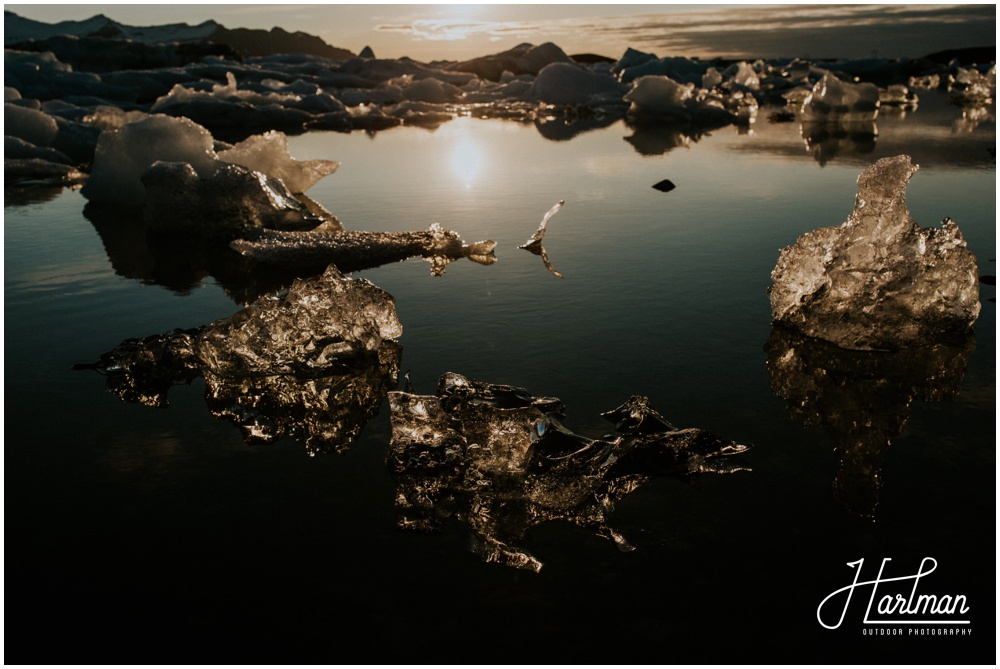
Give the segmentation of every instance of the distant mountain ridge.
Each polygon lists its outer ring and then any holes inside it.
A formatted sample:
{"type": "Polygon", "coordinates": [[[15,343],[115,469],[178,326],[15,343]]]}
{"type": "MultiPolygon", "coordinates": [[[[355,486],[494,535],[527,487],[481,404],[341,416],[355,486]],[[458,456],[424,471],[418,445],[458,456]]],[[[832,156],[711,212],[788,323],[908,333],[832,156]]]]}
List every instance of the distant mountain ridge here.
{"type": "Polygon", "coordinates": [[[270,30],[237,28],[229,29],[213,20],[209,20],[194,26],[185,23],[167,24],[155,26],[131,26],[117,22],[102,14],[80,21],[69,20],[51,24],[26,18],[5,9],[4,14],[4,39],[5,47],[31,41],[41,41],[60,36],[88,37],[127,40],[147,44],[174,43],[213,43],[227,46],[243,56],[264,56],[285,53],[299,53],[341,60],[352,58],[354,54],[348,50],[332,46],[317,36],[302,32],[289,32],[277,27],[270,30]]]}

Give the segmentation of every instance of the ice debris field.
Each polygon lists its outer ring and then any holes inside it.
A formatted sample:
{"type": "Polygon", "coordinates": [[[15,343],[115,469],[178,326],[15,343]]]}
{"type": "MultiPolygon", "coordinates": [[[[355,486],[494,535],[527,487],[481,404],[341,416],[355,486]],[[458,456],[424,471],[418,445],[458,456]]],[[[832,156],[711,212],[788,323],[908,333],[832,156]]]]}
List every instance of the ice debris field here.
{"type": "MultiPolygon", "coordinates": [[[[262,265],[288,273],[283,292],[257,291],[247,308],[199,328],[129,339],[85,367],[106,375],[108,389],[126,402],[165,407],[170,387],[204,377],[209,411],[238,425],[247,442],[268,443],[287,434],[302,439],[311,453],[345,450],[387,397],[393,416],[387,463],[396,483],[400,527],[429,529],[446,508],[459,507],[482,559],[537,572],[542,563],[521,545],[530,526],[552,519],[568,520],[630,551],[629,541],[605,522],[615,504],[651,478],[740,471],[737,456],[749,446],[693,428],[676,429],[638,396],[605,415],[621,434],[592,441],[561,426],[561,401],[446,372],[435,396],[395,390],[399,379],[402,329],[392,296],[367,281],[347,278],[341,273],[421,256],[440,277],[448,263],[463,257],[486,266],[496,262],[493,241],[465,244],[457,233],[438,227],[412,232],[347,232],[335,215],[304,193],[340,168],[336,159],[299,161],[289,154],[286,135],[314,130],[375,131],[399,125],[436,126],[462,115],[541,124],[592,120],[701,130],[754,123],[763,108],[775,119],[832,128],[870,128],[883,106],[914,108],[923,89],[939,89],[972,116],[995,99],[995,64],[967,67],[925,59],[818,62],[796,59],[745,62],[706,61],[627,50],[619,59],[572,58],[555,44],[526,45],[468,61],[428,63],[331,52],[244,56],[203,43],[205,25],[184,30],[176,26],[113,38],[65,35],[22,23],[8,11],[5,57],[5,190],[77,186],[92,206],[133,208],[151,233],[201,240],[239,255],[245,274],[262,265]],[[523,523],[499,522],[500,510],[514,508],[523,523]]],[[[906,209],[905,189],[917,166],[904,155],[882,159],[861,173],[855,210],[843,224],[810,232],[781,251],[770,291],[772,315],[780,330],[768,348],[775,392],[791,400],[810,390],[792,382],[801,357],[814,349],[822,356],[932,345],[941,337],[962,351],[980,311],[978,266],[955,222],[946,218],[941,228],[920,228],[906,209]]],[[[542,244],[547,225],[564,203],[559,199],[524,246],[560,279],[542,244]]],[[[664,180],[653,187],[668,193],[675,185],[664,180]]]]}

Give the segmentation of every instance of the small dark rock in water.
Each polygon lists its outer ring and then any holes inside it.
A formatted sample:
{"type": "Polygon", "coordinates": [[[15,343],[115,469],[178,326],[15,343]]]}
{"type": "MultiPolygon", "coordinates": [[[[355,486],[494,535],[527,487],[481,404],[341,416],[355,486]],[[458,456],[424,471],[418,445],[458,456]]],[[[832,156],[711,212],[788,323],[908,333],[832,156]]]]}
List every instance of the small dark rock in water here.
{"type": "Polygon", "coordinates": [[[980,278],[980,283],[988,285],[996,285],[996,277],[992,275],[982,275],[980,278]]]}
{"type": "Polygon", "coordinates": [[[785,110],[771,113],[768,117],[768,121],[775,123],[791,122],[795,120],[795,115],[792,111],[785,110]]]}
{"type": "Polygon", "coordinates": [[[653,185],[652,187],[662,192],[668,192],[674,190],[676,187],[674,183],[669,180],[665,179],[653,185]]]}

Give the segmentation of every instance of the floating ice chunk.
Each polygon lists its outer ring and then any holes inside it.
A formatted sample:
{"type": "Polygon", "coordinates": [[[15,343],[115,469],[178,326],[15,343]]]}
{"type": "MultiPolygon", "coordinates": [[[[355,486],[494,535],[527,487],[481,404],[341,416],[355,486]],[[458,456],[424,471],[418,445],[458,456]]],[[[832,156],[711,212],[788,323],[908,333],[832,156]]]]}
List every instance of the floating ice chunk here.
{"type": "Polygon", "coordinates": [[[532,235],[527,242],[519,247],[536,255],[540,255],[546,268],[554,275],[558,278],[565,278],[562,274],[555,270],[551,264],[544,248],[541,243],[544,237],[547,225],[552,216],[560,210],[564,204],[564,200],[560,200],[545,214],[538,228],[532,235]]]}
{"type": "Polygon", "coordinates": [[[969,332],[980,312],[977,264],[956,224],[946,217],[941,228],[922,229],[911,217],[905,203],[905,188],[916,167],[906,155],[880,160],[860,174],[855,209],[842,226],[822,228],[804,235],[793,245],[783,249],[773,273],[770,294],[773,319],[811,336],[822,338],[848,349],[890,349],[969,332]]]}
{"type": "Polygon", "coordinates": [[[732,65],[723,72],[722,76],[727,79],[732,84],[743,87],[757,90],[760,86],[760,80],[756,72],[751,64],[745,61],[740,62],[732,65]]]}
{"type": "Polygon", "coordinates": [[[144,219],[151,230],[179,233],[228,240],[242,236],[253,228],[299,229],[316,227],[324,220],[291,194],[281,181],[262,173],[234,164],[220,163],[215,171],[204,177],[200,176],[189,163],[158,161],[144,171],[141,180],[145,188],[144,219]]]}
{"type": "Polygon", "coordinates": [[[93,202],[139,205],[145,204],[145,188],[141,180],[142,173],[156,161],[189,163],[198,176],[207,176],[214,173],[218,163],[211,134],[203,127],[188,119],[154,115],[126,125],[117,130],[103,132],[98,140],[93,169],[87,183],[82,190],[83,195],[93,202]]]}
{"type": "Polygon", "coordinates": [[[812,92],[803,102],[801,113],[802,120],[808,122],[829,122],[842,123],[871,121],[876,119],[879,106],[879,90],[874,84],[866,83],[854,84],[842,81],[833,75],[828,73],[814,86],[812,92]]]}
{"type": "Polygon", "coordinates": [[[526,94],[526,99],[542,101],[549,104],[564,105],[584,105],[619,99],[626,88],[617,82],[613,77],[603,74],[596,74],[573,63],[552,63],[541,70],[526,94]]]}
{"type": "Polygon", "coordinates": [[[414,82],[402,88],[402,92],[406,99],[414,101],[440,104],[453,102],[461,98],[463,93],[461,89],[451,84],[427,77],[414,82]]]}
{"type": "Polygon", "coordinates": [[[257,105],[274,104],[280,104],[297,98],[297,96],[292,96],[275,93],[257,93],[247,90],[239,90],[235,76],[232,72],[226,72],[226,83],[217,83],[212,85],[209,92],[187,87],[181,84],[176,84],[168,94],[157,99],[150,108],[153,113],[160,112],[174,106],[185,105],[194,101],[212,98],[225,100],[234,99],[257,105]]]}
{"type": "Polygon", "coordinates": [[[907,86],[900,84],[894,84],[879,92],[879,98],[880,106],[891,106],[903,108],[909,110],[917,109],[918,101],[917,96],[909,90],[907,86]]]}
{"type": "Polygon", "coordinates": [[[50,147],[39,147],[17,137],[6,135],[4,139],[4,159],[41,159],[49,162],[73,165],[74,161],[60,151],[50,147]]]}
{"type": "Polygon", "coordinates": [[[449,514],[468,525],[483,560],[538,572],[543,564],[520,545],[530,527],[553,520],[569,521],[615,543],[623,551],[634,550],[626,539],[606,523],[616,503],[655,476],[670,476],[686,479],[708,472],[726,473],[743,469],[731,458],[750,448],[697,429],[676,429],[651,407],[647,398],[637,396],[603,416],[617,425],[622,437],[592,440],[573,433],[559,422],[564,405],[556,398],[535,397],[522,388],[478,382],[453,372],[442,376],[435,396],[416,395],[410,392],[389,392],[393,433],[386,464],[395,476],[400,527],[432,531],[449,514]]]}
{"type": "Polygon", "coordinates": [[[270,131],[260,135],[255,135],[218,154],[218,158],[223,161],[237,164],[282,180],[287,188],[293,193],[303,193],[322,178],[334,173],[340,166],[339,162],[327,160],[298,161],[292,158],[288,150],[286,134],[278,131],[270,131]]]}
{"type": "Polygon", "coordinates": [[[722,76],[716,68],[710,67],[703,76],[702,79],[701,87],[705,89],[711,89],[721,85],[722,81],[723,81],[722,76]]]}
{"type": "Polygon", "coordinates": [[[58,127],[54,118],[44,112],[28,108],[5,101],[4,108],[4,134],[18,137],[39,147],[46,147],[51,146],[58,132],[58,127]]]}
{"type": "Polygon", "coordinates": [[[82,183],[86,176],[72,166],[59,162],[53,162],[40,158],[28,158],[20,159],[4,158],[4,178],[5,186],[17,187],[36,186],[69,186],[82,183]]]}
{"type": "Polygon", "coordinates": [[[322,277],[296,282],[286,295],[265,298],[232,316],[204,327],[125,341],[94,364],[78,365],[78,369],[95,369],[106,375],[108,389],[124,401],[162,407],[168,405],[168,392],[173,385],[187,384],[202,375],[205,379],[207,404],[213,415],[236,423],[248,443],[270,443],[287,434],[304,440],[310,453],[345,450],[379,408],[389,389],[396,386],[402,348],[393,340],[402,334],[392,296],[364,280],[348,280],[331,267],[322,277]]]}
{"type": "Polygon", "coordinates": [[[103,130],[116,130],[129,123],[141,120],[149,116],[147,113],[137,110],[125,111],[117,107],[106,105],[101,105],[83,117],[81,122],[103,130]]]}
{"type": "Polygon", "coordinates": [[[296,281],[285,296],[263,298],[230,318],[217,321],[203,331],[195,344],[198,355],[205,368],[219,376],[248,376],[266,374],[318,375],[334,371],[346,361],[378,350],[384,341],[398,338],[402,333],[392,296],[365,279],[347,279],[335,268],[331,267],[319,278],[296,281]]]}
{"type": "Polygon", "coordinates": [[[694,83],[681,84],[666,76],[658,75],[648,75],[635,80],[631,89],[623,98],[629,104],[628,117],[636,121],[715,123],[725,124],[737,120],[737,115],[726,109],[727,103],[748,117],[756,113],[757,103],[749,93],[741,93],[730,96],[723,96],[713,91],[697,90],[694,83]]]}
{"type": "Polygon", "coordinates": [[[975,69],[958,68],[956,73],[949,78],[948,95],[950,101],[961,106],[974,107],[981,107],[991,104],[995,98],[996,82],[995,63],[985,75],[975,69]]]}
{"type": "Polygon", "coordinates": [[[427,232],[404,232],[322,231],[298,232],[262,231],[248,239],[237,239],[230,244],[233,249],[262,265],[285,270],[295,270],[303,273],[320,270],[331,264],[344,271],[352,271],[401,261],[411,257],[422,257],[432,264],[431,275],[442,276],[449,262],[465,257],[479,264],[489,265],[495,263],[494,242],[487,241],[466,245],[455,232],[443,229],[435,223],[427,232]]]}
{"type": "Polygon", "coordinates": [[[664,118],[689,119],[690,115],[687,106],[693,98],[694,84],[680,84],[666,76],[650,75],[635,80],[633,87],[624,97],[625,102],[630,103],[629,114],[634,117],[649,118],[664,118]]]}

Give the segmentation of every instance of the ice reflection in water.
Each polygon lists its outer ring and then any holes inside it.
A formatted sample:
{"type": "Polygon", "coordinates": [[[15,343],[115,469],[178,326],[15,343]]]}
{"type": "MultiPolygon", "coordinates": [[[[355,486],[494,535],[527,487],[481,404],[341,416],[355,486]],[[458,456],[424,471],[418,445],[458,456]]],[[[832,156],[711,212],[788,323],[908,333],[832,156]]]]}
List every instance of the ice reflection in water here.
{"type": "Polygon", "coordinates": [[[772,392],[787,401],[789,413],[806,426],[820,426],[832,437],[839,460],[839,469],[833,481],[834,496],[851,512],[862,517],[875,518],[883,481],[882,469],[886,449],[907,423],[913,400],[937,402],[956,398],[970,357],[975,348],[974,337],[913,347],[895,351],[852,351],[775,326],[766,345],[772,392]]]}

